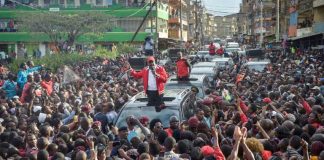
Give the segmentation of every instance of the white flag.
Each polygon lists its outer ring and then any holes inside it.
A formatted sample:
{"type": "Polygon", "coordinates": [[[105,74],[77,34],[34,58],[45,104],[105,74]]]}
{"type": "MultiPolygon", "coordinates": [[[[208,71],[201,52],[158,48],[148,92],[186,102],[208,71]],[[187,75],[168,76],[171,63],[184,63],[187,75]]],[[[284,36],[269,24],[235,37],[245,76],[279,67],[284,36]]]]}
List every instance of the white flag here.
{"type": "Polygon", "coordinates": [[[71,82],[76,81],[81,79],[77,74],[68,67],[66,66],[64,66],[63,71],[63,84],[66,84],[71,82]]]}

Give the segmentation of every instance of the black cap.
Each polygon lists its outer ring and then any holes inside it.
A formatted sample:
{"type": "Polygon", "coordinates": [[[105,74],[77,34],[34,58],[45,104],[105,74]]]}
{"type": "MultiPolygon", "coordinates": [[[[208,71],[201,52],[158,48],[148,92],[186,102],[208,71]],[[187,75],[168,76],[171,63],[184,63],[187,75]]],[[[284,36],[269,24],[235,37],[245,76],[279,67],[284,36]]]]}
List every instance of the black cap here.
{"type": "Polygon", "coordinates": [[[191,91],[198,93],[199,93],[199,89],[195,86],[192,86],[191,89],[191,91]]]}

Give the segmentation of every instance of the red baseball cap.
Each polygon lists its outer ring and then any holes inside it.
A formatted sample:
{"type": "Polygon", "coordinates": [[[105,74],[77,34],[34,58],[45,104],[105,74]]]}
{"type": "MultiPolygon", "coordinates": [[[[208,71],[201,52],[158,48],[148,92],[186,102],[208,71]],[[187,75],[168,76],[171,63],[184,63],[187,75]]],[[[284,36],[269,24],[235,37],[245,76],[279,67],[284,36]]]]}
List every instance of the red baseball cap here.
{"type": "Polygon", "coordinates": [[[204,157],[210,156],[214,154],[214,149],[210,146],[206,145],[201,148],[201,153],[202,153],[204,157]]]}
{"type": "Polygon", "coordinates": [[[148,56],[147,58],[147,62],[153,61],[154,63],[155,59],[153,56],[148,56]]]}
{"type": "Polygon", "coordinates": [[[268,103],[267,104],[272,102],[273,101],[269,98],[264,98],[263,101],[264,103],[268,103]]]}

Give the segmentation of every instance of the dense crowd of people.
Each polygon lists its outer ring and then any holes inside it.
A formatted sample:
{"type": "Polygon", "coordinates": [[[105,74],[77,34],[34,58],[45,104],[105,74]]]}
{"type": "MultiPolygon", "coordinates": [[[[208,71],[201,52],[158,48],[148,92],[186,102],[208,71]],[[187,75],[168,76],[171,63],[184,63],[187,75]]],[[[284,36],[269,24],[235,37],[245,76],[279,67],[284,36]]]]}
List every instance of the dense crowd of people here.
{"type": "Polygon", "coordinates": [[[90,159],[94,160],[113,159],[139,160],[168,159],[189,159],[193,160],[212,159],[222,160],[246,159],[251,160],[256,159],[269,160],[284,159],[291,160],[298,159],[324,160],[324,74],[324,54],[319,52],[310,52],[298,55],[268,54],[271,63],[263,72],[249,71],[242,64],[248,60],[243,56],[234,55],[233,60],[236,64],[234,68],[227,67],[216,75],[214,81],[215,87],[205,90],[206,95],[204,99],[198,98],[194,105],[195,113],[192,117],[185,121],[180,121],[179,117],[173,116],[169,118],[169,126],[163,126],[160,119],[149,119],[145,114],[141,117],[135,117],[131,115],[127,118],[127,125],[117,128],[113,123],[120,109],[131,97],[144,90],[142,79],[135,79],[124,73],[128,73],[127,61],[130,56],[120,56],[114,60],[99,58],[69,66],[81,79],[70,80],[72,73],[65,73],[63,69],[52,73],[44,69],[44,66],[34,66],[32,62],[21,64],[18,74],[14,73],[2,74],[0,97],[0,159],[14,159],[61,160],[65,159],[80,160],[90,159]]]}

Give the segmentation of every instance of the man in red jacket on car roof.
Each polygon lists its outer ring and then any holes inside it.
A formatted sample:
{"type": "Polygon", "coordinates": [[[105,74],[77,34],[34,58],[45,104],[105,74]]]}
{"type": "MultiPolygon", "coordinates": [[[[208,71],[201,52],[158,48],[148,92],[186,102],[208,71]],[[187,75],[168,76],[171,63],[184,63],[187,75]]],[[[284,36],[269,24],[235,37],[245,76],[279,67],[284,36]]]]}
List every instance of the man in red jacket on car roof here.
{"type": "Polygon", "coordinates": [[[176,62],[177,76],[178,80],[189,80],[189,76],[190,74],[191,68],[190,64],[187,59],[182,56],[182,52],[178,52],[178,56],[179,58],[176,62]]]}
{"type": "Polygon", "coordinates": [[[140,79],[138,78],[143,78],[144,90],[146,93],[148,97],[148,106],[153,106],[160,107],[161,110],[165,107],[163,101],[164,86],[167,80],[168,76],[167,72],[165,71],[164,67],[155,64],[155,58],[152,56],[148,56],[147,59],[148,66],[143,68],[141,71],[137,72],[135,70],[131,69],[131,75],[135,78],[140,79]]]}

